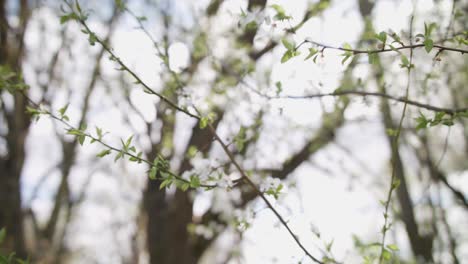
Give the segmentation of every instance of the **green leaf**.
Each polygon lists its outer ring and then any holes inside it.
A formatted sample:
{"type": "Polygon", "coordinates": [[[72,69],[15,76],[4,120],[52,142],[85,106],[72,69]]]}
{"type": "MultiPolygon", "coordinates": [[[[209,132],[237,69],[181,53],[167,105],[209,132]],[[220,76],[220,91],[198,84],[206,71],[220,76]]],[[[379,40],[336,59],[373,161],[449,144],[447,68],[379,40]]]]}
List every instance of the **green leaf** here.
{"type": "Polygon", "coordinates": [[[77,9],[80,14],[82,11],[81,7],[78,0],[76,0],[75,3],[77,9]]]}
{"type": "Polygon", "coordinates": [[[60,18],[60,24],[64,24],[71,20],[75,20],[79,18],[78,17],[77,14],[73,13],[69,13],[71,14],[62,15],[60,18]]]}
{"type": "Polygon", "coordinates": [[[103,136],[103,134],[102,129],[96,126],[96,133],[98,137],[99,140],[101,140],[103,136]]]}
{"type": "Polygon", "coordinates": [[[426,52],[428,53],[432,50],[433,46],[433,40],[428,38],[427,38],[424,40],[424,44],[423,42],[426,52]]]}
{"type": "Polygon", "coordinates": [[[123,152],[119,152],[116,156],[114,160],[114,162],[118,161],[119,159],[123,157],[124,153],[123,152]]]}
{"type": "Polygon", "coordinates": [[[389,244],[388,246],[387,244],[387,248],[388,248],[393,251],[398,251],[399,249],[397,245],[393,244],[389,244]]]}
{"type": "Polygon", "coordinates": [[[173,181],[172,178],[168,178],[164,180],[160,185],[160,190],[166,187],[170,187],[171,186],[173,181]]]}
{"type": "Polygon", "coordinates": [[[109,149],[105,150],[104,150],[97,154],[96,156],[101,158],[105,156],[110,154],[111,152],[111,150],[109,149]]]}
{"type": "Polygon", "coordinates": [[[409,60],[408,59],[405,55],[401,55],[401,59],[403,64],[405,65],[409,64],[409,60]]]}
{"type": "Polygon", "coordinates": [[[60,17],[60,24],[64,24],[70,20],[70,17],[67,15],[63,15],[61,16],[60,17]]]}
{"type": "Polygon", "coordinates": [[[352,48],[350,44],[346,43],[345,43],[342,48],[345,52],[342,54],[341,55],[341,56],[345,56],[344,57],[341,62],[343,64],[351,57],[354,55],[353,51],[351,51],[352,48]]]}
{"type": "Polygon", "coordinates": [[[273,18],[276,20],[280,20],[280,21],[284,20],[291,19],[291,16],[286,15],[286,13],[283,7],[277,4],[274,4],[269,7],[271,7],[276,11],[276,15],[273,18]]]}
{"type": "Polygon", "coordinates": [[[405,68],[410,69],[411,67],[410,63],[407,57],[403,54],[401,54],[401,62],[400,66],[401,68],[405,68]]]}
{"type": "Polygon", "coordinates": [[[275,9],[276,12],[281,13],[285,13],[285,11],[283,7],[277,4],[273,4],[269,7],[273,7],[271,8],[275,9]]]}
{"type": "Polygon", "coordinates": [[[126,141],[124,145],[124,148],[127,149],[128,149],[132,141],[133,137],[133,135],[129,137],[126,141]]]}
{"type": "Polygon", "coordinates": [[[200,118],[199,125],[200,128],[203,129],[205,128],[215,120],[216,116],[216,114],[212,112],[211,112],[206,116],[204,116],[200,118]]]}
{"type": "Polygon", "coordinates": [[[69,105],[68,103],[67,105],[66,105],[58,110],[60,115],[62,118],[64,117],[66,112],[69,105]]]}
{"type": "Polygon", "coordinates": [[[85,141],[86,137],[83,133],[82,135],[78,136],[78,140],[80,145],[83,146],[83,145],[85,141]]]}
{"type": "Polygon", "coordinates": [[[79,136],[83,134],[83,132],[77,129],[72,129],[74,128],[70,129],[67,131],[67,134],[72,135],[79,136]]]}
{"type": "Polygon", "coordinates": [[[283,55],[281,59],[281,63],[285,63],[286,62],[290,59],[292,58],[292,54],[291,54],[290,50],[287,50],[283,55]]]}
{"type": "Polygon", "coordinates": [[[276,95],[279,95],[282,91],[282,83],[279,81],[278,81],[275,83],[276,89],[277,87],[276,91],[276,95]]]}
{"type": "Polygon", "coordinates": [[[190,187],[192,188],[196,188],[200,187],[201,184],[200,181],[199,177],[195,175],[191,175],[190,178],[190,187]]]}
{"type": "Polygon", "coordinates": [[[190,185],[191,184],[187,183],[184,182],[180,187],[181,190],[185,192],[186,191],[189,189],[190,185]]]}
{"type": "Polygon", "coordinates": [[[156,180],[156,177],[158,170],[157,168],[153,166],[154,167],[151,167],[149,175],[149,178],[152,180],[156,180]]]}
{"type": "Polygon", "coordinates": [[[88,40],[90,45],[92,46],[96,45],[95,44],[98,40],[97,36],[93,33],[90,33],[89,36],[88,40]]]}
{"type": "Polygon", "coordinates": [[[353,55],[344,55],[344,57],[341,62],[343,64],[353,55]]]}
{"type": "Polygon", "coordinates": [[[199,122],[199,127],[202,129],[206,128],[208,126],[209,120],[207,117],[202,117],[199,122]]]}
{"type": "Polygon", "coordinates": [[[31,115],[34,116],[40,115],[42,112],[38,109],[28,106],[26,106],[26,112],[31,115]]]}
{"type": "Polygon", "coordinates": [[[375,38],[379,40],[380,41],[385,44],[387,39],[387,33],[383,31],[381,32],[380,33],[375,35],[375,38]]]}
{"type": "Polygon", "coordinates": [[[294,50],[295,48],[295,47],[294,43],[288,41],[287,39],[283,38],[282,41],[282,43],[284,46],[288,51],[290,50],[294,50]]]}
{"type": "Polygon", "coordinates": [[[427,128],[427,126],[429,122],[429,120],[421,113],[420,112],[420,116],[416,118],[416,124],[417,122],[416,130],[418,130],[427,128]]]}
{"type": "Polygon", "coordinates": [[[192,145],[188,148],[187,154],[189,158],[191,158],[195,157],[196,153],[197,155],[198,150],[196,146],[192,145]]]}
{"type": "Polygon", "coordinates": [[[343,49],[350,50],[352,49],[351,45],[349,43],[345,43],[344,45],[343,43],[343,49]]]}
{"type": "Polygon", "coordinates": [[[395,42],[403,46],[404,44],[401,40],[399,36],[395,33],[391,34],[390,33],[390,37],[394,40],[392,43],[396,43],[395,42]]]}
{"type": "Polygon", "coordinates": [[[287,50],[281,59],[281,63],[285,63],[286,62],[292,58],[299,55],[300,53],[300,52],[292,50],[287,50]]]}
{"type": "Polygon", "coordinates": [[[382,253],[383,259],[388,260],[390,260],[392,256],[391,252],[385,249],[384,249],[382,253]]]}
{"type": "Polygon", "coordinates": [[[425,22],[424,24],[425,32],[424,31],[424,36],[426,39],[430,39],[430,37],[432,33],[432,32],[437,26],[438,25],[434,23],[430,23],[428,26],[425,22]]]}
{"type": "Polygon", "coordinates": [[[139,152],[136,157],[130,157],[129,160],[133,162],[137,162],[140,163],[142,162],[141,155],[142,157],[142,152],[139,152]]]}
{"type": "Polygon", "coordinates": [[[307,60],[309,59],[313,56],[318,53],[318,50],[314,48],[309,48],[309,53],[305,59],[303,60],[307,60]]]}

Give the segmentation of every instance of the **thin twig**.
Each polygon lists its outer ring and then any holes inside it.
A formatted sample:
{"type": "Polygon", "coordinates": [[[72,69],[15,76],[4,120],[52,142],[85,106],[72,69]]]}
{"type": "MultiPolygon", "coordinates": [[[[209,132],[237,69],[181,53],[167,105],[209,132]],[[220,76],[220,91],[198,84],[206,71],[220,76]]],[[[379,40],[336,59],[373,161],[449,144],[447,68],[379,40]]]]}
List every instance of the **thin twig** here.
{"type": "Polygon", "coordinates": [[[228,147],[218,135],[212,125],[208,125],[210,130],[225,152],[233,165],[234,165],[241,175],[243,180],[255,190],[255,191],[267,205],[270,209],[280,221],[285,228],[286,228],[288,232],[293,238],[298,245],[304,252],[307,256],[317,263],[323,263],[318,259],[311,254],[300,241],[298,237],[294,233],[284,219],[279,213],[273,206],[263,193],[259,190],[255,184],[246,174],[244,170],[235,159],[235,158],[231,152],[228,147]]]}
{"type": "MultiPolygon", "coordinates": [[[[340,47],[333,46],[321,43],[308,39],[300,43],[296,48],[297,49],[305,43],[309,43],[323,48],[324,49],[330,49],[343,51],[347,52],[351,52],[355,55],[362,54],[375,54],[408,49],[413,50],[413,49],[425,47],[425,44],[417,44],[403,45],[399,47],[388,48],[380,49],[372,49],[368,50],[352,49],[340,47]]],[[[433,47],[438,49],[441,51],[445,51],[459,52],[462,54],[468,54],[468,50],[459,48],[449,47],[438,44],[434,44],[433,47]]]]}
{"type": "MultiPolygon", "coordinates": [[[[80,130],[83,135],[91,140],[99,143],[103,146],[110,150],[118,153],[122,153],[138,161],[145,163],[151,167],[154,167],[166,173],[180,181],[187,183],[191,182],[187,180],[174,173],[169,170],[165,170],[159,167],[157,167],[150,161],[142,158],[132,153],[116,147],[112,146],[101,139],[94,136],[90,134],[80,130]]],[[[41,109],[41,114],[44,114],[61,123],[65,126],[67,130],[79,130],[79,129],[73,126],[68,122],[62,118],[59,117],[53,113],[47,110],[41,109]]],[[[21,93],[34,108],[40,109],[40,105],[35,102],[31,99],[23,92],[21,93]]],[[[217,187],[217,185],[211,185],[201,184],[200,187],[207,188],[211,189],[217,187]]]]}
{"type": "Polygon", "coordinates": [[[274,96],[262,95],[270,99],[308,99],[324,97],[331,96],[354,95],[363,96],[370,96],[379,97],[395,101],[400,102],[429,110],[439,112],[443,112],[452,115],[456,113],[466,112],[468,111],[468,107],[460,108],[445,108],[423,103],[408,99],[407,95],[403,97],[398,97],[390,95],[385,93],[377,92],[373,92],[354,90],[347,90],[343,91],[336,91],[329,93],[322,93],[316,94],[302,95],[294,96],[296,95],[274,96]]]}
{"type": "MultiPolygon", "coordinates": [[[[384,219],[384,223],[382,231],[381,250],[379,260],[379,264],[383,263],[385,248],[385,241],[387,232],[389,228],[388,224],[389,218],[389,214],[388,216],[393,191],[399,187],[395,185],[396,181],[396,172],[397,160],[396,156],[398,155],[398,145],[404,118],[407,110],[408,102],[405,102],[396,133],[392,146],[392,171],[390,185],[386,201],[385,202],[384,219]]],[[[406,100],[408,99],[411,81],[411,74],[413,55],[413,49],[410,49],[409,65],[407,69],[407,82],[405,96],[406,100]]],[[[414,16],[411,16],[410,23],[410,41],[412,37],[412,32],[414,16]]]]}

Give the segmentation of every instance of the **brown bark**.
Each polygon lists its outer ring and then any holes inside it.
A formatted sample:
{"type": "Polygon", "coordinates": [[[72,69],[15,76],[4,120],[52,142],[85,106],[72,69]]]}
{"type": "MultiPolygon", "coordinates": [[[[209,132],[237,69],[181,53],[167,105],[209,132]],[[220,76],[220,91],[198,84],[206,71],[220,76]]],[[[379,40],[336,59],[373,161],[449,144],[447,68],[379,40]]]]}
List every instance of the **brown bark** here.
{"type": "MultiPolygon", "coordinates": [[[[208,241],[202,238],[191,236],[187,229],[188,224],[192,223],[192,202],[189,198],[191,192],[184,192],[177,190],[173,197],[169,197],[165,190],[159,190],[160,180],[149,180],[144,196],[144,209],[147,215],[146,222],[147,248],[150,255],[150,262],[159,264],[172,263],[179,264],[192,263],[196,263],[210,245],[213,240],[208,241]]],[[[205,154],[209,152],[212,141],[212,134],[207,130],[200,129],[197,124],[192,131],[192,136],[189,142],[188,146],[194,145],[205,154]]],[[[257,33],[257,26],[244,31],[246,32],[237,38],[242,43],[251,48],[257,33]]],[[[249,57],[254,61],[256,61],[276,47],[279,43],[273,42],[258,51],[252,49],[249,53],[249,57]]],[[[163,123],[161,133],[161,138],[164,138],[167,133],[172,134],[173,128],[173,124],[169,124],[165,121],[166,117],[160,118],[164,115],[165,107],[158,111],[158,116],[163,123]]],[[[197,71],[199,63],[205,58],[196,58],[192,57],[191,65],[184,70],[184,73],[189,75],[188,80],[197,71]]],[[[264,9],[268,1],[262,0],[249,0],[247,10],[252,11],[255,9],[264,9]]],[[[214,16],[218,10],[223,1],[216,0],[212,0],[206,11],[209,16],[214,16]]],[[[191,169],[190,159],[184,158],[178,173],[181,173],[191,169]]],[[[149,156],[154,158],[156,154],[161,150],[161,146],[154,146],[152,152],[149,156]]],[[[227,71],[222,74],[231,75],[240,79],[238,72],[227,71]]],[[[222,119],[222,110],[218,111],[218,118],[214,125],[215,128],[222,119]]],[[[307,14],[297,28],[301,27],[307,19],[312,16],[307,14]]]]}
{"type": "MultiPolygon", "coordinates": [[[[414,207],[409,191],[404,170],[404,166],[400,155],[398,145],[396,148],[392,148],[392,163],[394,167],[396,179],[400,180],[400,184],[396,191],[397,197],[401,208],[400,216],[405,226],[412,250],[417,257],[421,257],[426,261],[433,262],[432,256],[433,236],[422,236],[419,234],[419,230],[414,211],[414,207]]],[[[392,117],[390,108],[388,103],[386,100],[382,100],[381,105],[384,124],[386,130],[395,128],[392,117]]],[[[393,138],[387,134],[387,142],[391,147],[393,138]]]]}
{"type": "MultiPolygon", "coordinates": [[[[422,258],[426,261],[430,262],[433,260],[432,255],[432,246],[433,240],[432,236],[421,236],[415,216],[413,203],[409,191],[405,174],[403,162],[402,162],[398,146],[392,147],[393,143],[393,139],[390,135],[386,134],[386,139],[391,150],[392,163],[394,167],[395,178],[400,181],[400,185],[396,190],[396,194],[399,202],[401,211],[400,214],[406,230],[410,243],[412,251],[418,258],[422,258]]],[[[381,111],[383,118],[384,127],[386,131],[390,129],[395,129],[395,125],[393,119],[391,109],[387,100],[383,99],[381,102],[381,111]]],[[[384,79],[384,69],[379,59],[377,59],[373,66],[374,73],[380,92],[386,93],[384,79]]],[[[361,15],[365,20],[371,13],[375,4],[367,0],[359,0],[361,15]]],[[[366,31],[370,32],[374,31],[371,21],[367,18],[366,31]]]]}
{"type": "MultiPolygon", "coordinates": [[[[188,231],[188,225],[192,222],[193,210],[193,203],[190,198],[190,191],[184,192],[180,190],[176,190],[174,196],[170,197],[166,194],[166,190],[159,188],[161,180],[148,180],[148,186],[145,195],[145,207],[147,214],[147,246],[150,256],[150,263],[184,264],[195,263],[197,259],[200,255],[194,249],[194,239],[188,231]]],[[[209,130],[199,128],[197,123],[193,130],[188,146],[194,146],[205,154],[209,151],[212,142],[209,130]]],[[[180,167],[179,174],[192,169],[189,158],[184,158],[180,167]]],[[[221,112],[213,126],[216,127],[222,119],[221,112]]],[[[154,157],[157,154],[153,153],[154,157]]]]}
{"type": "MultiPolygon", "coordinates": [[[[9,253],[14,251],[18,257],[26,257],[27,254],[24,242],[23,217],[21,205],[21,201],[20,178],[25,158],[25,153],[24,146],[30,123],[30,119],[25,110],[26,100],[19,94],[13,94],[14,107],[10,112],[5,108],[2,109],[6,122],[5,126],[8,130],[5,140],[7,141],[7,153],[0,157],[0,228],[5,227],[7,231],[7,236],[6,241],[2,246],[5,251],[9,253]]],[[[7,1],[0,0],[0,65],[8,68],[17,73],[21,72],[21,63],[23,44],[23,38],[28,19],[29,11],[27,1],[21,0],[18,16],[20,21],[18,29],[19,34],[15,35],[10,29],[7,18],[8,14],[6,9],[7,1]]],[[[21,81],[18,77],[15,81],[21,81]]]]}

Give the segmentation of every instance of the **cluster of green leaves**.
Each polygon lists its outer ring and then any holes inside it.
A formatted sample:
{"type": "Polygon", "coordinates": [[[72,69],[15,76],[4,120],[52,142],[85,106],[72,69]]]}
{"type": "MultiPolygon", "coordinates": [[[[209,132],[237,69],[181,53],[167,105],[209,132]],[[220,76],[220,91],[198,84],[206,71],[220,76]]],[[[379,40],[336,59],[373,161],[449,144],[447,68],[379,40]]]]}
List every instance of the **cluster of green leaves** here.
{"type": "Polygon", "coordinates": [[[320,13],[326,9],[330,6],[330,0],[320,0],[320,1],[316,3],[312,3],[309,5],[308,12],[310,12],[312,16],[316,15],[320,13]]]}
{"type": "Polygon", "coordinates": [[[319,51],[317,49],[313,48],[309,48],[309,53],[304,60],[308,60],[308,59],[312,58],[313,62],[316,63],[317,58],[319,55],[319,51]]]}
{"type": "Polygon", "coordinates": [[[426,129],[426,128],[435,126],[439,125],[452,126],[454,125],[454,120],[458,119],[459,118],[468,118],[468,112],[466,111],[464,112],[459,112],[452,114],[448,114],[444,112],[437,112],[435,113],[433,118],[429,118],[424,115],[424,114],[420,112],[420,116],[416,118],[416,130],[426,129]]]}
{"type": "MultiPolygon", "coordinates": [[[[153,161],[152,165],[149,172],[149,178],[155,180],[157,179],[158,174],[161,174],[163,178],[169,178],[169,176],[167,176],[164,174],[168,169],[169,171],[169,162],[160,155],[158,155],[153,161]]],[[[164,186],[160,187],[163,188],[164,186]]]]}
{"type": "MultiPolygon", "coordinates": [[[[144,162],[150,165],[149,174],[149,179],[158,179],[162,180],[160,188],[170,187],[174,182],[176,187],[185,191],[189,188],[197,188],[202,186],[198,175],[192,175],[189,180],[185,180],[169,171],[169,162],[159,155],[154,160],[152,163],[142,158],[143,152],[137,152],[136,147],[132,145],[133,136],[131,136],[125,141],[121,139],[122,147],[119,149],[109,146],[102,141],[104,134],[100,128],[96,127],[96,132],[97,136],[92,136],[86,132],[86,126],[82,125],[79,129],[71,128],[67,130],[68,134],[76,136],[80,144],[84,144],[86,137],[90,137],[91,143],[98,142],[107,147],[95,156],[102,158],[112,153],[112,151],[117,153],[114,159],[115,162],[127,155],[130,162],[140,163],[144,162]]],[[[87,19],[88,15],[84,13],[76,0],[74,5],[66,1],[66,3],[71,11],[60,18],[61,22],[65,23],[71,20],[75,20],[81,23],[83,26],[82,32],[87,35],[90,45],[95,45],[97,41],[104,46],[95,33],[88,28],[84,22],[87,19]]],[[[207,50],[205,34],[199,34],[194,42],[196,52],[195,57],[205,57],[207,50]]],[[[200,119],[199,124],[200,128],[205,128],[214,121],[216,117],[214,113],[210,113],[200,119]]],[[[129,71],[117,56],[111,53],[110,60],[119,64],[118,71],[129,71]]],[[[64,122],[69,121],[69,117],[65,114],[67,107],[59,109],[59,119],[64,122]]],[[[158,54],[170,71],[168,57],[160,52],[158,47],[154,46],[158,49],[158,54]]],[[[116,0],[116,7],[121,11],[127,10],[124,1],[120,0],[116,0]]],[[[177,75],[171,71],[173,79],[172,83],[174,87],[179,87],[179,80],[177,75]]],[[[135,17],[140,23],[147,19],[144,17],[135,17]]],[[[145,86],[145,92],[151,94],[155,93],[145,86]]],[[[135,84],[141,84],[140,80],[136,78],[135,84]]],[[[36,114],[51,114],[47,112],[39,112],[36,114]]],[[[210,186],[204,186],[206,189],[210,186]]]]}
{"type": "Polygon", "coordinates": [[[202,129],[206,128],[209,125],[213,123],[216,117],[216,114],[212,112],[209,113],[209,114],[200,118],[199,123],[199,127],[202,129]]]}
{"type": "Polygon", "coordinates": [[[232,222],[232,225],[237,228],[239,229],[237,230],[245,231],[251,227],[251,224],[249,220],[245,218],[239,217],[235,217],[232,222]]]}
{"type": "Polygon", "coordinates": [[[410,61],[407,56],[402,53],[400,53],[401,62],[400,65],[401,68],[405,68],[409,70],[410,69],[414,67],[414,64],[410,63],[410,61]]]}
{"type": "MultiPolygon", "coordinates": [[[[199,177],[196,175],[192,175],[188,181],[183,180],[179,177],[171,173],[170,170],[169,162],[160,155],[157,156],[151,164],[142,158],[143,153],[141,151],[137,153],[137,149],[132,143],[133,139],[133,135],[126,140],[121,139],[122,148],[118,149],[114,148],[104,143],[102,140],[106,133],[105,134],[101,128],[96,127],[96,136],[92,136],[86,132],[87,127],[86,124],[82,124],[79,129],[74,128],[70,128],[67,130],[67,134],[75,136],[80,144],[83,145],[86,138],[90,138],[90,144],[98,142],[107,147],[96,155],[97,157],[102,158],[112,153],[112,151],[117,153],[114,159],[114,163],[126,156],[128,156],[129,161],[139,163],[145,162],[150,164],[149,178],[155,180],[159,178],[163,180],[160,186],[160,188],[170,187],[174,182],[177,188],[185,191],[189,188],[198,188],[202,186],[199,177]]],[[[38,115],[43,114],[47,114],[60,120],[65,122],[66,112],[67,107],[63,107],[59,111],[60,118],[53,116],[50,112],[37,110],[32,108],[38,115]]]]}
{"type": "Polygon", "coordinates": [[[351,57],[355,54],[353,53],[355,52],[351,51],[352,48],[350,44],[346,43],[343,45],[343,49],[345,49],[345,52],[342,54],[340,55],[344,57],[341,62],[343,64],[351,57]]]}
{"type": "MultiPolygon", "coordinates": [[[[70,21],[76,21],[80,22],[88,20],[89,14],[83,11],[79,3],[79,1],[75,1],[75,5],[74,5],[70,2],[66,0],[64,1],[69,7],[69,12],[66,11],[63,7],[62,5],[61,9],[63,13],[66,13],[60,17],[60,23],[63,24],[67,23],[70,21]]],[[[88,41],[91,46],[94,46],[98,40],[97,35],[86,27],[81,30],[82,33],[88,35],[88,41]]]]}
{"type": "MultiPolygon", "coordinates": [[[[192,175],[189,181],[184,181],[170,172],[170,166],[168,161],[159,154],[153,161],[150,166],[149,173],[149,178],[153,180],[162,179],[160,188],[169,188],[174,182],[177,188],[185,191],[189,188],[197,188],[201,186],[201,183],[197,175],[192,175]]],[[[96,156],[101,158],[111,154],[113,150],[117,153],[114,159],[114,163],[125,156],[125,155],[129,157],[130,162],[143,163],[142,152],[137,152],[136,146],[132,145],[133,135],[126,140],[121,139],[122,147],[118,150],[111,147],[101,151],[96,156]]],[[[76,136],[82,146],[87,136],[91,139],[90,143],[98,142],[103,143],[102,139],[105,134],[100,127],[96,127],[96,137],[90,135],[86,133],[86,125],[82,125],[79,130],[72,128],[68,130],[68,134],[76,136]]]]}
{"type": "Polygon", "coordinates": [[[26,106],[26,113],[30,115],[33,120],[38,121],[43,114],[48,114],[48,111],[44,109],[41,107],[36,107],[26,106]]]}
{"type": "MultiPolygon", "coordinates": [[[[415,66],[414,65],[410,63],[408,57],[398,50],[396,48],[394,45],[395,43],[404,46],[404,44],[401,39],[396,33],[392,32],[391,34],[387,34],[386,32],[382,31],[379,33],[374,35],[374,37],[378,42],[378,49],[383,50],[388,46],[391,49],[396,52],[400,54],[401,64],[400,62],[400,67],[410,69],[415,66]],[[389,35],[392,40],[392,41],[389,45],[388,43],[388,37],[389,35]]],[[[369,62],[370,64],[374,64],[377,60],[379,54],[375,51],[370,51],[368,52],[369,62]]]]}
{"type": "Polygon", "coordinates": [[[23,77],[19,75],[6,66],[0,65],[0,91],[5,90],[9,92],[9,93],[13,93],[17,91],[23,91],[29,88],[28,87],[23,81],[23,77]]]}
{"type": "Polygon", "coordinates": [[[424,34],[417,34],[416,36],[417,38],[421,38],[423,39],[423,43],[426,51],[428,53],[432,50],[434,43],[433,38],[432,40],[431,35],[433,31],[437,26],[438,25],[434,23],[430,23],[428,26],[425,22],[424,24],[424,34]]]}
{"type": "MultiPolygon", "coordinates": [[[[377,262],[380,256],[380,252],[379,252],[382,247],[381,243],[377,242],[373,243],[366,243],[362,241],[355,235],[353,235],[354,245],[358,250],[363,257],[363,262],[361,263],[368,264],[372,264],[377,262]]],[[[399,247],[394,244],[389,244],[384,247],[382,254],[382,263],[399,263],[399,260],[397,256],[397,251],[399,251],[399,247]]]]}
{"type": "Polygon", "coordinates": [[[459,45],[467,45],[468,47],[468,31],[464,31],[463,33],[454,37],[453,40],[454,41],[459,45]]]}
{"type": "MultiPolygon", "coordinates": [[[[122,138],[121,141],[122,147],[120,151],[116,156],[114,160],[115,161],[116,161],[123,157],[127,153],[136,153],[136,147],[131,145],[133,139],[133,135],[132,135],[124,142],[122,138]]],[[[142,153],[143,152],[139,152],[137,158],[133,157],[130,157],[130,161],[138,162],[139,161],[138,157],[141,157],[142,153]]]]}
{"type": "Polygon", "coordinates": [[[68,108],[69,104],[66,105],[58,110],[60,119],[68,122],[70,119],[66,114],[66,112],[68,108]]]}
{"type": "Polygon", "coordinates": [[[187,191],[190,188],[196,189],[202,186],[200,179],[195,173],[190,176],[188,181],[182,180],[171,173],[170,172],[170,166],[169,161],[160,155],[158,155],[154,160],[149,171],[149,178],[153,180],[157,179],[161,180],[160,189],[169,188],[173,185],[177,188],[183,191],[187,191]]]}
{"type": "MultiPolygon", "coordinates": [[[[0,253],[0,264],[28,264],[30,263],[29,260],[24,260],[16,257],[16,256],[15,252],[8,253],[10,254],[5,255],[2,253],[0,253]]],[[[7,229],[3,228],[1,229],[0,230],[0,245],[2,244],[6,237],[6,230],[7,229]]]]}
{"type": "Polygon", "coordinates": [[[285,63],[286,62],[292,58],[300,55],[300,52],[298,51],[294,42],[291,42],[284,38],[283,37],[282,42],[283,46],[286,48],[286,52],[283,55],[281,59],[281,63],[285,63]]]}
{"type": "Polygon", "coordinates": [[[68,0],[64,0],[65,4],[69,6],[71,11],[72,12],[67,12],[63,6],[61,6],[61,11],[65,14],[60,17],[60,23],[63,24],[73,20],[79,21],[77,20],[87,20],[88,16],[88,14],[82,11],[82,9],[79,3],[79,1],[75,1],[75,5],[74,5],[68,0]],[[74,6],[78,12],[76,12],[71,8],[74,6]]]}
{"type": "Polygon", "coordinates": [[[73,128],[71,128],[67,130],[67,134],[71,135],[76,136],[77,139],[80,145],[83,145],[87,136],[86,132],[87,126],[87,125],[83,123],[83,124],[80,125],[79,129],[73,128]]]}
{"type": "Polygon", "coordinates": [[[272,187],[266,190],[265,193],[265,194],[273,196],[276,199],[278,199],[280,194],[284,187],[283,184],[279,184],[278,186],[274,187],[272,187]]]}
{"type": "Polygon", "coordinates": [[[287,15],[283,7],[277,4],[274,4],[270,6],[276,11],[275,17],[274,15],[273,19],[281,21],[286,20],[288,20],[292,18],[291,16],[287,15]]]}
{"type": "MultiPolygon", "coordinates": [[[[378,48],[382,50],[386,48],[385,47],[387,43],[387,34],[385,31],[381,31],[379,34],[375,34],[374,37],[378,42],[378,48]]],[[[368,51],[368,60],[370,64],[374,64],[377,62],[378,58],[378,54],[375,52],[368,51]]]]}

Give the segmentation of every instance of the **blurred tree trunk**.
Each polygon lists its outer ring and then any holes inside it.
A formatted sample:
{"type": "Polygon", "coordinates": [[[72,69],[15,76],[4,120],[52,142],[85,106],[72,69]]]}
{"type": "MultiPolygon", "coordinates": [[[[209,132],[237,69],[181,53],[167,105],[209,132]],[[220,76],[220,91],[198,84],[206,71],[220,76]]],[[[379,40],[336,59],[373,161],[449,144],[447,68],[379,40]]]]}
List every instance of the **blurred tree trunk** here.
{"type": "MultiPolygon", "coordinates": [[[[400,215],[405,227],[413,253],[419,258],[423,258],[425,261],[432,262],[432,236],[421,236],[419,233],[419,228],[415,216],[413,203],[409,191],[405,174],[404,166],[400,155],[398,146],[392,148],[393,142],[393,137],[386,133],[386,139],[391,149],[391,157],[395,172],[395,176],[400,182],[400,186],[396,189],[396,193],[400,206],[400,215]]],[[[366,27],[365,29],[371,36],[374,32],[373,25],[369,17],[374,7],[374,2],[367,0],[359,0],[361,15],[366,22],[366,27]]],[[[388,100],[382,98],[381,103],[381,111],[383,118],[383,124],[386,131],[396,129],[396,125],[393,120],[391,109],[388,100]]],[[[384,75],[384,69],[380,59],[376,59],[375,63],[373,63],[372,68],[380,92],[386,94],[384,75]]]]}
{"type": "MultiPolygon", "coordinates": [[[[165,189],[159,190],[160,180],[148,180],[147,187],[144,194],[144,225],[146,225],[146,244],[150,257],[150,263],[157,264],[188,264],[197,263],[202,256],[216,238],[216,236],[208,241],[189,232],[188,226],[193,223],[193,204],[190,191],[183,192],[177,189],[174,194],[168,194],[165,189]]],[[[327,145],[330,140],[334,139],[334,130],[341,125],[342,114],[347,104],[342,108],[338,109],[329,115],[336,115],[336,124],[324,127],[316,138],[306,146],[303,154],[295,160],[293,164],[283,170],[284,178],[293,170],[310,157],[310,144],[316,144],[314,152],[320,148],[327,145]]],[[[258,27],[250,27],[237,37],[237,41],[243,45],[253,63],[257,62],[263,55],[267,54],[277,46],[278,42],[270,42],[258,51],[253,48],[254,39],[257,34],[258,27]]],[[[151,153],[147,153],[147,157],[154,158],[162,151],[165,137],[173,141],[174,125],[173,120],[175,116],[167,115],[164,103],[159,103],[158,108],[158,117],[162,123],[160,134],[161,140],[153,146],[151,153]]],[[[191,132],[191,136],[186,150],[191,146],[195,146],[204,156],[208,155],[210,149],[213,142],[212,135],[208,129],[201,129],[196,123],[191,132]]],[[[222,66],[220,75],[226,76],[236,79],[236,83],[240,82],[241,77],[244,73],[235,72],[227,60],[222,66]]],[[[198,63],[207,56],[196,57],[192,55],[190,64],[187,68],[188,80],[197,72],[198,63]]],[[[212,0],[205,11],[208,18],[216,15],[223,1],[217,0],[212,0]]],[[[247,11],[262,10],[266,7],[267,1],[263,0],[249,0],[247,11]]],[[[193,168],[188,157],[182,157],[182,162],[179,170],[180,174],[193,168]]],[[[306,11],[302,19],[294,29],[298,29],[313,16],[319,13],[306,11]]],[[[216,109],[217,117],[212,127],[216,128],[224,116],[224,110],[216,109]]],[[[220,221],[217,216],[209,213],[204,216],[202,221],[220,221]]],[[[165,19],[166,32],[170,26],[166,24],[170,19],[165,19]]],[[[165,159],[170,160],[173,155],[168,155],[165,159]]],[[[163,38],[168,43],[167,33],[163,38]]],[[[314,5],[310,5],[312,11],[314,5]]],[[[178,98],[172,98],[173,102],[178,98]]]]}
{"type": "MultiPolygon", "coordinates": [[[[6,133],[4,139],[6,142],[6,153],[2,153],[0,157],[0,227],[5,227],[7,231],[6,243],[2,246],[5,251],[10,252],[14,251],[18,257],[27,257],[24,241],[23,218],[21,203],[20,177],[25,158],[25,151],[24,146],[30,123],[30,119],[26,112],[26,99],[20,94],[11,95],[2,90],[1,95],[2,114],[6,133]],[[13,105],[12,109],[8,109],[3,100],[8,96],[12,97],[13,105]]],[[[17,15],[20,23],[17,28],[12,28],[8,21],[7,0],[0,0],[0,66],[17,73],[21,73],[21,65],[23,50],[23,38],[29,15],[28,0],[23,0],[19,1],[19,11],[17,15]]],[[[16,81],[21,81],[18,76],[16,81]]]]}

